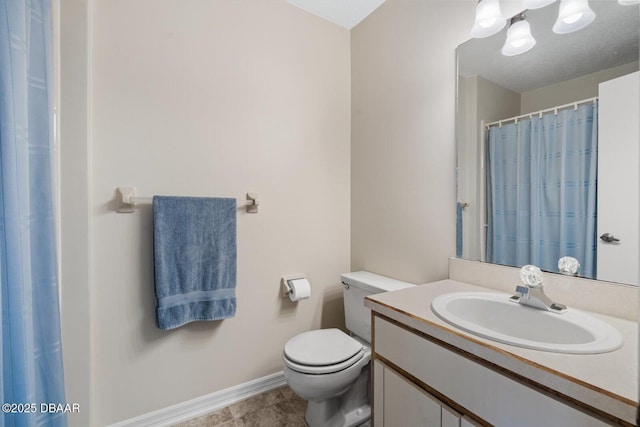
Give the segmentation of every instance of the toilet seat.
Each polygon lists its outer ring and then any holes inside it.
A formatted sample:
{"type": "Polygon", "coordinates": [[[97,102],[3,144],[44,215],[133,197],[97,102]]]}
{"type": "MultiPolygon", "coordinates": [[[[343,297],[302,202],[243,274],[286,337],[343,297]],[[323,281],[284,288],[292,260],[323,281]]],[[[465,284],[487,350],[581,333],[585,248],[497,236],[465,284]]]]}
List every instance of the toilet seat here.
{"type": "Polygon", "coordinates": [[[287,342],[284,349],[284,361],[291,369],[299,372],[313,374],[323,374],[335,372],[345,369],[354,364],[364,356],[363,345],[337,328],[310,331],[303,333],[294,337],[287,342]]]}
{"type": "Polygon", "coordinates": [[[352,357],[341,363],[321,366],[313,366],[298,364],[292,361],[285,356],[284,361],[285,365],[291,369],[300,373],[318,375],[334,373],[351,367],[364,357],[364,351],[361,351],[352,357]]]}

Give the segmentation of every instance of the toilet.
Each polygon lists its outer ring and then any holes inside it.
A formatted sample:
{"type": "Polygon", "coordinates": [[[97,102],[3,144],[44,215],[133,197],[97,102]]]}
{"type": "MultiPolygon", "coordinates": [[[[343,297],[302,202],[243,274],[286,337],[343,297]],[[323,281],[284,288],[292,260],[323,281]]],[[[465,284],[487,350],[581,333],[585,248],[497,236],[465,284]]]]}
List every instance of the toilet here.
{"type": "Polygon", "coordinates": [[[371,317],[370,310],[364,306],[364,298],[369,295],[411,287],[415,285],[364,271],[341,274],[343,285],[345,320],[350,336],[339,329],[323,329],[304,332],[292,338],[286,343],[283,354],[285,377],[290,388],[298,395],[309,402],[305,418],[310,427],[346,427],[357,426],[368,421],[371,415],[369,386],[371,349],[371,317]]]}

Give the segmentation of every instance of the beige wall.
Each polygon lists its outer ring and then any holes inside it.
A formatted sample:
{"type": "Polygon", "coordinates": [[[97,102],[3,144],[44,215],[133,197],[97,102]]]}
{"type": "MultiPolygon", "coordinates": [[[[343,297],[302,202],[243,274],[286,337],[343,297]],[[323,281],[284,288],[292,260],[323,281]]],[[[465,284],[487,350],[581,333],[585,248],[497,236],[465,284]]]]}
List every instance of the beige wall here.
{"type": "Polygon", "coordinates": [[[631,63],[622,65],[558,83],[522,93],[521,102],[521,114],[525,114],[556,106],[562,105],[598,96],[598,84],[638,70],[638,61],[631,63]]]}
{"type": "Polygon", "coordinates": [[[456,83],[455,47],[468,39],[476,3],[471,1],[440,1],[388,0],[352,31],[351,44],[352,70],[352,105],[351,260],[353,270],[365,269],[415,283],[421,283],[447,277],[448,257],[455,254],[455,109],[456,83]]]}
{"type": "Polygon", "coordinates": [[[61,321],[66,400],[80,405],[80,413],[69,416],[69,427],[83,427],[90,426],[92,392],[91,375],[91,326],[90,319],[91,307],[89,294],[90,242],[89,188],[90,146],[87,142],[90,138],[89,85],[90,75],[89,52],[89,21],[90,5],[88,0],[60,0],[59,5],[58,26],[60,33],[59,47],[60,65],[58,79],[60,91],[58,116],[60,141],[60,209],[61,321]]]}
{"type": "MultiPolygon", "coordinates": [[[[67,378],[86,385],[90,374],[93,397],[90,425],[107,425],[280,371],[282,346],[293,335],[313,328],[343,325],[340,273],[350,270],[349,178],[350,174],[350,79],[349,32],[283,2],[266,0],[248,2],[192,0],[187,1],[95,0],[89,13],[77,27],[89,26],[90,78],[63,86],[63,97],[76,91],[89,92],[90,131],[76,154],[63,138],[63,152],[72,166],[81,168],[91,187],[82,191],[89,208],[86,253],[90,280],[63,280],[63,287],[89,297],[90,314],[80,309],[66,325],[68,333],[73,326],[87,328],[76,340],[91,345],[91,371],[67,363],[67,378]],[[243,198],[248,190],[260,193],[260,214],[238,213],[238,309],[235,319],[193,324],[168,332],[155,328],[152,265],[151,208],[145,205],[131,215],[114,213],[114,190],[121,185],[136,185],[141,196],[165,195],[222,196],[243,198]],[[280,275],[304,272],[312,284],[312,299],[295,304],[280,299],[280,275]]],[[[77,182],[63,180],[63,198],[72,198],[77,182]]],[[[71,266],[73,250],[63,246],[63,256],[71,266]]],[[[75,214],[63,209],[63,221],[72,222],[75,214]]],[[[67,294],[62,310],[70,314],[67,302],[78,300],[67,294]]],[[[82,7],[63,0],[69,6],[82,14],[82,7]]],[[[89,425],[71,416],[71,425],[89,425]]],[[[74,249],[82,248],[82,238],[78,238],[74,249]]],[[[80,390],[74,383],[67,388],[80,390]]]]}

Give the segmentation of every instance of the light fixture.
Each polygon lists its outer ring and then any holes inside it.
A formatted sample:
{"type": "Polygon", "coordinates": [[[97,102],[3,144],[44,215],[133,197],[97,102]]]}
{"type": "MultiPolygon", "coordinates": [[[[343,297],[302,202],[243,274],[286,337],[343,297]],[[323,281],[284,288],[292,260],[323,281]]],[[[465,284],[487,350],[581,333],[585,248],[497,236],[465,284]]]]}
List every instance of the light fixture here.
{"type": "Polygon", "coordinates": [[[507,37],[504,45],[501,51],[504,56],[513,56],[522,54],[535,47],[536,41],[531,34],[529,23],[525,19],[524,13],[520,13],[512,18],[507,33],[507,37]]]}
{"type": "Polygon", "coordinates": [[[471,36],[475,38],[484,38],[495,34],[501,30],[506,24],[506,19],[501,12],[500,7],[499,0],[479,0],[476,9],[476,17],[475,22],[471,31],[471,36]]]}
{"type": "Polygon", "coordinates": [[[640,0],[618,0],[619,4],[624,5],[631,5],[640,4],[640,0]]]}
{"type": "Polygon", "coordinates": [[[537,9],[542,8],[556,1],[554,0],[523,0],[523,7],[526,9],[537,9]]]}
{"type": "Polygon", "coordinates": [[[582,29],[594,21],[596,15],[589,7],[588,0],[561,0],[558,18],[553,27],[553,31],[558,34],[567,34],[582,29]]]}

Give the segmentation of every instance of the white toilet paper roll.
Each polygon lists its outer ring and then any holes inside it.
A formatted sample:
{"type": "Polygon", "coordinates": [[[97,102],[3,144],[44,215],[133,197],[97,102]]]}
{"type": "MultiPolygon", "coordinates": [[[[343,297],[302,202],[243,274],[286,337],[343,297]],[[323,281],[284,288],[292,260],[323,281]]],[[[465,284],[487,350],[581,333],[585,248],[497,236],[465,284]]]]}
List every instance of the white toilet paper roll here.
{"type": "Polygon", "coordinates": [[[310,298],[310,284],[306,278],[290,280],[289,279],[288,283],[291,289],[289,293],[289,297],[291,301],[297,301],[310,298]]]}

